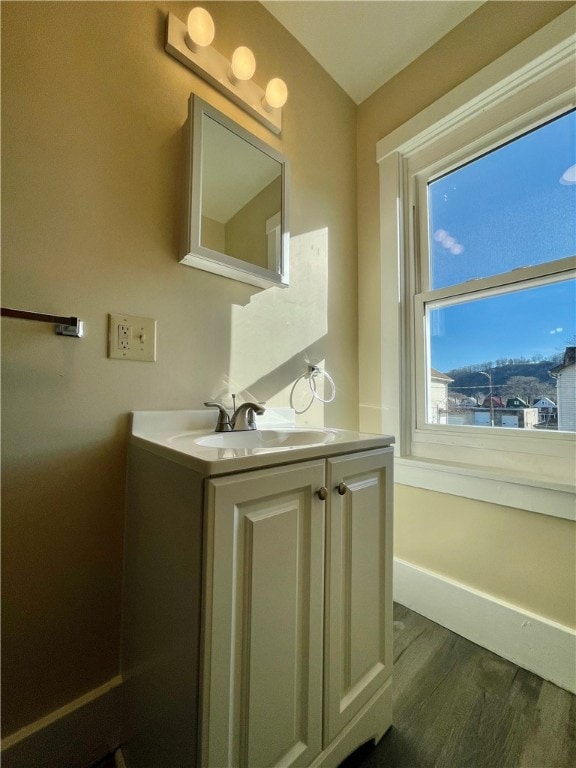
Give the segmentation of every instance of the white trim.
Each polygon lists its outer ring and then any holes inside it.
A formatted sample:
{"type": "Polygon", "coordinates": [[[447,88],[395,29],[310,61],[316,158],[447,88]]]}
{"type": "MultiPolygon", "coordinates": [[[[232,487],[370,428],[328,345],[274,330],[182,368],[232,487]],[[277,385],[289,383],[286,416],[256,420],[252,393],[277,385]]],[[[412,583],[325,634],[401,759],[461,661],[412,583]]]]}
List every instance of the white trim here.
{"type": "Polygon", "coordinates": [[[499,599],[441,575],[399,559],[394,560],[394,600],[439,624],[510,661],[571,692],[576,694],[576,631],[542,616],[536,615],[499,599]]]}
{"type": "Polygon", "coordinates": [[[489,298],[524,290],[528,287],[539,287],[558,283],[576,277],[576,256],[568,256],[553,262],[549,261],[541,264],[514,269],[485,278],[475,278],[466,282],[438,289],[422,291],[415,297],[422,306],[427,305],[433,309],[465,303],[472,298],[476,299],[489,298]]]}
{"type": "Polygon", "coordinates": [[[116,676],[104,684],[4,738],[1,743],[1,760],[3,768],[20,768],[27,765],[36,768],[52,768],[56,766],[89,765],[113,751],[120,744],[122,712],[121,702],[123,678],[116,676]]]}
{"type": "Polygon", "coordinates": [[[282,250],[281,252],[282,236],[281,226],[282,228],[281,212],[279,212],[267,219],[265,224],[267,241],[267,261],[268,269],[280,272],[281,270],[282,250]]]}
{"type": "Polygon", "coordinates": [[[459,496],[490,503],[576,521],[576,487],[558,483],[542,482],[537,479],[473,467],[412,458],[395,457],[394,480],[399,484],[459,496]]]}

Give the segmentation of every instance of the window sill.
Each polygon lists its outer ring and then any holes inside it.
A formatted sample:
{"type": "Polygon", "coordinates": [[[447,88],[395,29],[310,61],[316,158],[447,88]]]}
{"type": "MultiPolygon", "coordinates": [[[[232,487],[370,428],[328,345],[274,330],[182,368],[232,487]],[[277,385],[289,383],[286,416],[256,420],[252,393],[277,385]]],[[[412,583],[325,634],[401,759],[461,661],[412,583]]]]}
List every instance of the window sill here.
{"type": "Polygon", "coordinates": [[[565,519],[576,521],[576,488],[570,485],[505,471],[479,469],[473,466],[404,457],[395,457],[395,482],[399,484],[463,497],[565,519]]]}

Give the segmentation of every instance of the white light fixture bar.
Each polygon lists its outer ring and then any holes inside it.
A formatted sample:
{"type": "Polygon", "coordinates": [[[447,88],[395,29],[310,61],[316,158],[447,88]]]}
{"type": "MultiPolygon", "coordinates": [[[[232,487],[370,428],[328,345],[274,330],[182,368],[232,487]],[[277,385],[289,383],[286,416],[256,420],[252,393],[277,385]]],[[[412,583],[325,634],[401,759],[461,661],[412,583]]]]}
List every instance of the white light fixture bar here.
{"type": "Polygon", "coordinates": [[[212,46],[200,47],[194,52],[186,45],[187,24],[169,12],[167,22],[166,51],[241,107],[276,134],[281,133],[282,117],[282,109],[271,107],[267,109],[264,105],[265,91],[251,80],[237,80],[235,84],[230,81],[229,74],[232,64],[212,46]]]}

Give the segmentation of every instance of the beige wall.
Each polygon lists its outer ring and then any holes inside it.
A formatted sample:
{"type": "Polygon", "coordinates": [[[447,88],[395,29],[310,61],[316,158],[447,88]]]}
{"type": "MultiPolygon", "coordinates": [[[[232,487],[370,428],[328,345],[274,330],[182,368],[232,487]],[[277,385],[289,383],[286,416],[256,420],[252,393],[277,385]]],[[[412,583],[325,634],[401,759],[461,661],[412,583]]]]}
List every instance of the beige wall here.
{"type": "Polygon", "coordinates": [[[225,252],[225,225],[220,222],[202,215],[201,226],[201,244],[207,247],[220,252],[225,252]]]}
{"type": "Polygon", "coordinates": [[[570,627],[576,626],[575,526],[572,521],[449,495],[405,486],[395,485],[395,556],[480,590],[519,607],[570,627]]]}
{"type": "Polygon", "coordinates": [[[192,3],[128,2],[6,2],[2,4],[3,306],[79,316],[86,324],[85,339],[58,338],[50,325],[3,319],[3,695],[2,726],[7,734],[111,679],[118,670],[127,413],[134,409],[196,408],[213,395],[248,389],[259,399],[286,404],[291,383],[305,370],[305,358],[324,363],[338,385],[338,398],[319,415],[330,425],[353,428],[357,425],[356,106],[258,3],[209,3],[216,23],[216,47],[228,58],[237,44],[253,48],[259,65],[256,81],[264,85],[273,74],[286,79],[290,94],[280,138],[273,135],[163,52],[165,19],[169,8],[184,20],[192,3]],[[291,234],[295,241],[292,288],[263,291],[177,263],[183,149],[180,134],[192,90],[287,155],[291,165],[291,234]],[[122,312],[153,317],[159,322],[156,364],[109,360],[106,353],[108,312],[122,312]]]}
{"type": "Polygon", "coordinates": [[[273,216],[280,213],[282,201],[282,179],[278,177],[257,194],[233,216],[226,223],[225,229],[226,239],[226,253],[237,258],[259,266],[263,268],[268,268],[268,237],[266,231],[267,221],[273,216]]]}
{"type": "MultiPolygon", "coordinates": [[[[395,550],[397,556],[569,626],[575,626],[576,534],[574,523],[518,510],[397,485],[395,515],[395,550]]],[[[379,217],[378,170],[375,150],[376,142],[574,4],[558,2],[488,2],[434,46],[360,105],[358,112],[358,179],[360,371],[360,403],[367,407],[379,405],[379,357],[373,353],[381,344],[381,332],[371,315],[379,300],[379,281],[387,278],[381,274],[379,256],[379,217]]]]}

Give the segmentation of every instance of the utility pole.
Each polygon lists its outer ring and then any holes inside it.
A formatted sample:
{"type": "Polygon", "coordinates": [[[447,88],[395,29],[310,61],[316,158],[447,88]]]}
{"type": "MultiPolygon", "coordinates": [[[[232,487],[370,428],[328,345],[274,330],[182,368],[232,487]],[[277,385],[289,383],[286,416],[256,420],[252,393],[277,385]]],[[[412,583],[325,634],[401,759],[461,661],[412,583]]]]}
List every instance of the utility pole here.
{"type": "Polygon", "coordinates": [[[493,398],[492,381],[492,377],[491,372],[479,371],[479,373],[487,377],[489,381],[489,392],[490,414],[490,426],[494,427],[494,407],[493,398]]]}

